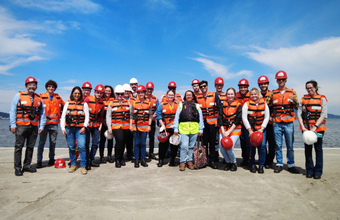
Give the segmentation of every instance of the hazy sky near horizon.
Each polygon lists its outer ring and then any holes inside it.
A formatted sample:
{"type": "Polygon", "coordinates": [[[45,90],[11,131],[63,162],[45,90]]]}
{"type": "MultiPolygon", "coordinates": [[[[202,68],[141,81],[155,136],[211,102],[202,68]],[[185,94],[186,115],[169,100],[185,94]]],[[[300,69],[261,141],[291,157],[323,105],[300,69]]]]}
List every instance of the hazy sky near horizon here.
{"type": "Polygon", "coordinates": [[[58,83],[57,91],[66,101],[72,88],[86,81],[91,82],[93,87],[98,84],[115,86],[129,82],[130,78],[136,77],[141,85],[151,81],[155,84],[155,95],[159,97],[164,94],[170,81],[176,81],[178,92],[182,94],[191,87],[191,81],[195,78],[209,81],[209,91],[215,91],[214,81],[219,75],[225,79],[224,91],[230,87],[236,87],[240,78],[248,78],[251,87],[257,87],[258,76],[265,75],[270,79],[270,89],[278,88],[274,77],[276,72],[282,69],[288,73],[287,87],[297,90],[299,98],[306,93],[305,82],[311,79],[318,81],[321,88],[319,92],[327,96],[330,113],[339,114],[340,100],[337,89],[340,85],[339,71],[340,67],[340,1],[260,1],[174,0],[1,0],[0,5],[0,91],[2,95],[0,102],[0,111],[9,112],[12,99],[17,92],[25,90],[23,81],[30,75],[38,80],[38,93],[45,92],[44,84],[51,78],[58,83]]]}

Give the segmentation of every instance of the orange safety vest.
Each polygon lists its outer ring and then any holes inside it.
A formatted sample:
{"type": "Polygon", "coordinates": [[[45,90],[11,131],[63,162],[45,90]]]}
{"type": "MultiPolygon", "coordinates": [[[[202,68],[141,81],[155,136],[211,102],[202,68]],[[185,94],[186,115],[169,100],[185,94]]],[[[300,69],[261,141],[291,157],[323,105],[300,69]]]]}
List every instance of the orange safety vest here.
{"type": "Polygon", "coordinates": [[[98,127],[100,126],[99,119],[102,113],[103,113],[102,110],[104,108],[104,104],[102,99],[100,99],[97,103],[95,100],[94,96],[90,96],[88,97],[89,101],[88,105],[89,107],[89,116],[90,114],[89,126],[87,127],[98,127]]]}
{"type": "Polygon", "coordinates": [[[150,105],[151,103],[147,100],[149,99],[146,99],[142,102],[139,100],[134,101],[133,106],[134,117],[133,120],[133,130],[136,131],[137,131],[137,129],[142,132],[146,132],[149,124],[149,117],[150,111],[149,113],[150,105]]]}
{"type": "MultiPolygon", "coordinates": [[[[148,98],[151,103],[152,109],[152,114],[155,114],[156,111],[157,99],[156,97],[152,95],[151,100],[150,98],[146,96],[147,100],[148,98]]],[[[154,117],[153,120],[154,122],[156,119],[156,117],[154,117]]]]}
{"type": "Polygon", "coordinates": [[[175,116],[178,106],[179,105],[174,102],[173,101],[172,107],[169,103],[165,102],[166,103],[161,103],[163,104],[162,109],[162,119],[165,124],[166,128],[172,128],[174,121],[175,116]]]}
{"type": "Polygon", "coordinates": [[[219,98],[221,102],[222,103],[227,100],[227,96],[225,92],[224,94],[223,91],[219,96],[219,98]]]}
{"type": "Polygon", "coordinates": [[[286,88],[286,90],[283,97],[279,89],[273,91],[272,102],[273,107],[273,111],[272,113],[277,122],[282,122],[286,123],[293,122],[296,118],[294,110],[294,104],[291,102],[287,100],[290,99],[290,95],[293,95],[295,91],[291,89],[286,88]]]}
{"type": "Polygon", "coordinates": [[[27,126],[31,124],[34,126],[38,126],[41,108],[41,99],[39,95],[35,93],[34,92],[33,102],[32,104],[31,98],[28,92],[19,92],[20,98],[19,102],[17,103],[16,124],[19,125],[25,125],[27,126]]]}
{"type": "Polygon", "coordinates": [[[247,117],[253,131],[256,131],[260,129],[262,124],[265,117],[265,103],[266,103],[264,98],[261,98],[257,105],[254,101],[250,100],[246,102],[246,103],[248,107],[247,117]]]}
{"type": "Polygon", "coordinates": [[[76,127],[84,127],[85,116],[84,109],[84,101],[80,103],[75,103],[75,101],[73,101],[69,100],[68,106],[66,114],[66,118],[65,122],[66,128],[67,126],[76,127]]]}
{"type": "Polygon", "coordinates": [[[248,91],[245,96],[242,96],[240,92],[237,92],[236,95],[237,101],[243,106],[245,102],[246,102],[250,100],[250,96],[249,91],[248,91]]]}
{"type": "Polygon", "coordinates": [[[216,105],[215,98],[215,93],[213,92],[208,92],[206,97],[203,97],[203,94],[197,96],[197,101],[200,106],[203,115],[203,119],[207,121],[208,124],[212,125],[216,123],[217,122],[218,112],[216,105]]]}
{"type": "Polygon", "coordinates": [[[64,102],[58,94],[56,93],[53,94],[53,97],[52,102],[49,95],[47,91],[46,93],[41,93],[40,96],[42,100],[45,109],[46,119],[46,125],[47,125],[51,124],[56,125],[60,123],[61,114],[64,103],[64,102]]]}
{"type": "MultiPolygon", "coordinates": [[[[184,101],[183,100],[181,95],[177,93],[176,94],[175,99],[176,99],[180,102],[184,101]]],[[[162,103],[167,102],[167,94],[163,95],[162,99],[162,103]]]]}
{"type": "Polygon", "coordinates": [[[120,128],[125,129],[129,129],[130,123],[130,112],[129,101],[127,100],[123,100],[121,103],[117,100],[115,100],[110,102],[111,111],[111,125],[112,129],[118,129],[120,128]]]}
{"type": "MultiPolygon", "coordinates": [[[[313,97],[312,97],[309,95],[304,95],[304,97],[302,97],[302,103],[301,101],[302,107],[302,111],[307,111],[308,119],[310,127],[312,127],[317,121],[320,117],[322,110],[322,98],[325,98],[327,102],[327,98],[323,95],[320,95],[318,94],[313,97]]],[[[326,120],[324,120],[317,128],[316,130],[317,132],[322,131],[326,131],[327,129],[326,124],[326,120]]],[[[304,125],[306,128],[308,127],[305,120],[304,121],[304,125]]],[[[302,130],[301,125],[300,128],[302,130]]]]}
{"type": "MultiPolygon", "coordinates": [[[[235,122],[237,111],[237,110],[241,105],[238,101],[234,100],[229,106],[229,103],[227,101],[223,102],[223,116],[222,118],[224,130],[227,131],[235,122]]],[[[230,136],[234,136],[241,135],[241,124],[238,124],[230,134],[230,136]]],[[[219,132],[222,133],[222,131],[220,128],[219,132]]]]}

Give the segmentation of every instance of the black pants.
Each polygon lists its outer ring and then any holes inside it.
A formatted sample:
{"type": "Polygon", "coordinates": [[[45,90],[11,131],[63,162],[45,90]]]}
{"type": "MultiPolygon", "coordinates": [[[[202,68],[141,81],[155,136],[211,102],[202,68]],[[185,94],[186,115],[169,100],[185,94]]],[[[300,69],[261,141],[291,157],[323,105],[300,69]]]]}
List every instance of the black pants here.
{"type": "Polygon", "coordinates": [[[25,157],[24,161],[23,166],[26,167],[30,166],[32,160],[33,152],[36,141],[38,134],[38,127],[36,126],[31,125],[27,126],[23,125],[17,125],[17,131],[15,135],[16,135],[14,156],[14,168],[17,169],[21,169],[22,167],[21,161],[22,153],[22,148],[24,147],[25,141],[26,139],[26,148],[25,157]]]}
{"type": "Polygon", "coordinates": [[[273,161],[275,157],[275,138],[273,129],[273,125],[272,124],[268,124],[266,128],[266,140],[268,143],[268,151],[266,147],[266,160],[265,164],[270,165],[272,165],[273,161]]]}
{"type": "Polygon", "coordinates": [[[114,136],[116,141],[115,148],[115,160],[117,160],[122,161],[123,159],[124,150],[126,141],[125,141],[129,136],[130,133],[131,135],[131,131],[128,129],[124,129],[120,128],[118,129],[113,129],[112,132],[114,136]]]}
{"type": "MultiPolygon", "coordinates": [[[[169,145],[170,144],[171,151],[171,159],[175,159],[176,155],[177,157],[178,146],[173,145],[169,143],[169,139],[167,141],[163,143],[159,143],[159,159],[163,160],[165,157],[168,150],[169,145]]],[[[173,135],[174,131],[173,129],[168,129],[166,130],[169,134],[169,138],[172,135],[173,135]]]]}
{"type": "Polygon", "coordinates": [[[149,154],[154,152],[154,148],[155,136],[155,130],[156,128],[155,121],[152,121],[151,128],[150,132],[148,133],[149,139],[149,154]]]}
{"type": "Polygon", "coordinates": [[[104,151],[106,139],[108,142],[107,147],[108,154],[106,155],[111,156],[112,156],[113,144],[113,139],[109,140],[107,140],[104,135],[105,131],[107,130],[107,126],[103,124],[102,125],[102,126],[100,138],[99,151],[101,159],[103,156],[104,158],[104,151]]]}
{"type": "Polygon", "coordinates": [[[134,156],[133,149],[133,133],[128,129],[126,129],[124,134],[125,135],[124,142],[123,153],[124,151],[125,146],[126,148],[127,156],[132,157],[134,156]]]}
{"type": "Polygon", "coordinates": [[[203,138],[203,143],[206,147],[206,153],[209,161],[213,161],[213,162],[217,159],[216,156],[215,148],[216,140],[216,128],[214,124],[212,125],[208,124],[205,119],[204,123],[203,138]]]}
{"type": "Polygon", "coordinates": [[[243,162],[248,163],[248,160],[249,158],[247,145],[245,139],[248,138],[244,136],[249,134],[246,129],[242,123],[242,134],[240,136],[240,141],[241,149],[242,153],[241,153],[243,160],[243,162]]]}

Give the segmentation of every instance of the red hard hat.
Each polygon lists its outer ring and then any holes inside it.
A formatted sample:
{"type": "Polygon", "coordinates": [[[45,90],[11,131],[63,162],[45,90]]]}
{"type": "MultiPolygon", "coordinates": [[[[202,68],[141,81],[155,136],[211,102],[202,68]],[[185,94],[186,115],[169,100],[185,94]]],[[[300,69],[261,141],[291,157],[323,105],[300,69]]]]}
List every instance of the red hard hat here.
{"type": "Polygon", "coordinates": [[[159,133],[157,136],[157,140],[158,139],[160,143],[164,143],[168,140],[169,136],[169,133],[167,132],[161,132],[163,133],[159,133]]]}
{"type": "Polygon", "coordinates": [[[224,86],[224,81],[222,77],[219,77],[215,79],[215,84],[223,84],[224,86]]]}
{"type": "Polygon", "coordinates": [[[174,81],[170,81],[172,82],[169,82],[168,87],[177,87],[175,82],[174,81]]]}
{"type": "Polygon", "coordinates": [[[223,137],[221,140],[221,144],[224,149],[227,150],[231,150],[233,146],[233,142],[231,138],[229,137],[223,137]]]}
{"type": "Polygon", "coordinates": [[[255,133],[254,131],[250,137],[250,142],[252,146],[256,147],[260,146],[263,140],[263,134],[259,131],[255,131],[255,133]]]}
{"type": "Polygon", "coordinates": [[[82,88],[85,89],[83,88],[91,89],[92,91],[92,87],[91,83],[87,82],[83,83],[82,88]]]}
{"type": "Polygon", "coordinates": [[[65,160],[61,158],[60,158],[56,160],[54,165],[56,169],[57,168],[65,168],[66,166],[65,160]]]}
{"type": "Polygon", "coordinates": [[[36,79],[34,77],[28,76],[30,77],[26,78],[25,82],[25,86],[29,83],[33,83],[31,82],[35,83],[33,82],[37,83],[36,79]]]}
{"type": "Polygon", "coordinates": [[[154,89],[154,84],[152,82],[148,82],[146,85],[146,88],[149,88],[154,89]]]}
{"type": "Polygon", "coordinates": [[[137,88],[137,92],[142,91],[146,91],[146,89],[143,85],[139,85],[137,88]]]}
{"type": "Polygon", "coordinates": [[[102,84],[98,84],[95,88],[94,90],[97,91],[101,92],[105,92],[105,88],[102,84]]]}
{"type": "Polygon", "coordinates": [[[238,86],[243,86],[241,85],[248,86],[249,86],[249,83],[247,79],[244,78],[240,80],[238,84],[238,86]]]}
{"type": "Polygon", "coordinates": [[[280,70],[280,71],[276,73],[275,79],[287,79],[287,75],[285,71],[280,70]]]}
{"type": "Polygon", "coordinates": [[[269,81],[267,77],[263,75],[259,77],[258,80],[258,84],[263,83],[269,83],[269,81]]]}
{"type": "Polygon", "coordinates": [[[192,82],[192,86],[194,84],[199,84],[199,80],[198,79],[194,79],[192,82]]]}

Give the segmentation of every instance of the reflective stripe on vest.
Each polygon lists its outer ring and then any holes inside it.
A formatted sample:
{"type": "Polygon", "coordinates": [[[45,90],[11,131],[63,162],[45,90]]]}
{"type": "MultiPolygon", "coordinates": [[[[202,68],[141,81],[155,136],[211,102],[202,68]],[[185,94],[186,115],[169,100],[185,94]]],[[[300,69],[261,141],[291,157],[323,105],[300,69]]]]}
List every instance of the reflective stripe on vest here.
{"type": "Polygon", "coordinates": [[[41,99],[39,95],[35,93],[34,92],[33,100],[33,104],[30,97],[30,95],[26,92],[19,92],[19,94],[20,98],[18,103],[17,103],[16,124],[19,125],[28,125],[32,124],[34,126],[38,126],[41,108],[41,99]],[[35,116],[31,120],[29,117],[30,114],[35,116]]]}
{"type": "Polygon", "coordinates": [[[279,89],[273,91],[272,101],[273,109],[273,116],[276,120],[278,122],[282,122],[286,123],[293,122],[296,118],[293,106],[293,104],[290,100],[290,95],[294,95],[294,90],[286,88],[286,90],[284,94],[284,96],[283,97],[279,89]]]}
{"type": "Polygon", "coordinates": [[[197,96],[197,101],[201,108],[204,120],[207,120],[207,123],[211,125],[216,123],[217,121],[218,111],[216,106],[215,97],[215,93],[213,92],[208,92],[206,97],[203,97],[203,93],[202,95],[197,96]]]}
{"type": "Polygon", "coordinates": [[[264,119],[265,115],[265,101],[262,97],[257,104],[254,101],[250,100],[245,103],[249,106],[248,107],[247,117],[253,131],[259,130],[260,129],[264,119]]]}
{"type": "Polygon", "coordinates": [[[148,127],[149,119],[149,113],[150,103],[148,100],[144,100],[142,103],[140,100],[138,100],[133,103],[133,110],[134,114],[133,121],[133,130],[136,131],[138,126],[138,130],[142,132],[146,132],[148,127]],[[136,128],[136,124],[137,122],[137,126],[136,128]]]}
{"type": "MultiPolygon", "coordinates": [[[[237,101],[236,100],[229,104],[227,101],[223,103],[223,115],[222,119],[224,130],[227,131],[235,122],[237,111],[237,110],[241,104],[237,101]]],[[[233,132],[231,132],[230,136],[240,135],[241,133],[241,123],[234,128],[233,132]]],[[[219,132],[222,133],[222,131],[220,128],[219,132]]]]}
{"type": "Polygon", "coordinates": [[[47,91],[46,93],[44,93],[40,94],[42,101],[44,105],[46,118],[46,125],[52,124],[56,124],[55,125],[60,123],[61,113],[63,105],[63,102],[59,95],[55,93],[53,95],[52,102],[49,95],[47,91]]]}
{"type": "Polygon", "coordinates": [[[79,103],[75,103],[74,101],[69,100],[68,108],[67,108],[65,124],[66,126],[77,127],[84,127],[85,116],[84,109],[84,102],[79,103]]]}
{"type": "MultiPolygon", "coordinates": [[[[312,128],[320,117],[321,116],[322,108],[322,98],[325,98],[327,102],[327,98],[325,96],[317,94],[313,97],[312,97],[309,95],[304,95],[304,97],[302,97],[302,99],[301,103],[303,107],[302,111],[307,111],[310,128],[312,128]]],[[[326,120],[324,120],[317,128],[316,130],[317,132],[322,131],[326,131],[327,129],[326,124],[326,120]]],[[[308,125],[307,125],[305,120],[303,120],[305,128],[308,128],[308,125]]],[[[300,130],[302,130],[301,126],[300,125],[300,130]]]]}

